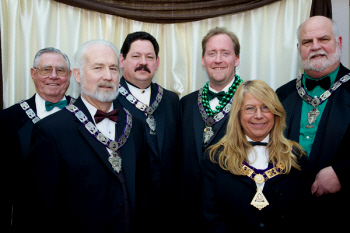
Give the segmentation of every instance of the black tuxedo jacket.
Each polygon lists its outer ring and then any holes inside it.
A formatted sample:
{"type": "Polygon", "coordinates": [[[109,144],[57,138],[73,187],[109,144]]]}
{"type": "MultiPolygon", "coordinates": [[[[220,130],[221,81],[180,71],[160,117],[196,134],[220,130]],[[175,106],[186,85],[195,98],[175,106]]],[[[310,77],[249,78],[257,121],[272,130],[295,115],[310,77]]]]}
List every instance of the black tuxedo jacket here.
{"type": "Polygon", "coordinates": [[[227,115],[213,126],[214,135],[207,144],[203,147],[203,132],[205,127],[205,123],[200,114],[197,102],[198,98],[198,90],[185,96],[180,100],[181,112],[181,144],[182,149],[181,168],[181,192],[182,202],[186,211],[188,222],[184,223],[187,229],[191,228],[191,230],[198,230],[198,227],[202,226],[201,221],[201,165],[205,149],[216,143],[225,135],[228,119],[228,115],[227,115]]]}
{"type": "MultiPolygon", "coordinates": [[[[12,207],[14,216],[12,225],[15,225],[16,221],[15,217],[16,215],[17,202],[21,199],[18,189],[22,185],[24,160],[27,159],[30,142],[32,130],[34,125],[33,123],[19,104],[15,104],[10,107],[1,111],[0,112],[0,127],[4,133],[0,142],[1,148],[9,148],[10,152],[3,157],[5,166],[1,170],[1,183],[5,186],[4,190],[5,190],[1,204],[1,224],[0,229],[9,229],[11,225],[11,219],[12,207]]],[[[26,101],[34,112],[36,113],[35,95],[34,95],[26,101]]],[[[70,102],[70,96],[66,96],[68,103],[70,102]]]]}
{"type": "MultiPolygon", "coordinates": [[[[151,135],[148,125],[146,125],[146,135],[149,148],[148,148],[151,164],[155,198],[157,201],[157,206],[154,207],[156,218],[160,222],[167,223],[175,220],[173,215],[177,213],[174,208],[178,207],[178,174],[180,154],[179,143],[180,122],[179,103],[179,99],[178,95],[163,88],[163,96],[159,105],[153,114],[156,121],[156,135],[151,135]]],[[[117,100],[120,105],[129,110],[132,115],[146,122],[147,116],[133,105],[123,96],[120,93],[117,100]]],[[[157,85],[153,83],[151,85],[151,104],[155,100],[158,89],[157,85]]],[[[123,76],[120,81],[121,85],[130,92],[123,76]]]]}
{"type": "MultiPolygon", "coordinates": [[[[344,213],[345,209],[350,207],[347,195],[349,195],[350,183],[349,179],[350,157],[348,146],[350,139],[350,81],[349,81],[336,90],[329,98],[327,104],[320,120],[319,125],[309,158],[309,168],[313,171],[314,175],[323,168],[330,166],[334,169],[341,183],[341,191],[335,194],[328,194],[316,199],[317,201],[316,209],[323,208],[319,213],[325,213],[327,208],[331,213],[344,213]]],[[[299,142],[300,124],[302,101],[296,90],[296,80],[293,80],[277,89],[277,93],[287,113],[287,121],[286,119],[287,128],[285,132],[286,137],[290,139],[299,142]]],[[[341,64],[336,80],[338,80],[345,75],[350,73],[350,70],[346,68],[341,64]]],[[[333,214],[328,216],[337,216],[333,214]]],[[[327,222],[333,222],[328,219],[327,222]]]]}
{"type": "MultiPolygon", "coordinates": [[[[307,223],[308,203],[311,195],[307,183],[308,179],[306,173],[293,168],[289,174],[283,174],[266,181],[263,190],[263,194],[269,203],[268,206],[260,210],[250,204],[256,192],[257,188],[256,184],[253,180],[246,176],[234,175],[228,171],[223,170],[218,163],[213,163],[206,154],[203,165],[203,213],[205,221],[206,231],[214,233],[223,232],[281,232],[281,228],[285,232],[298,232],[301,228],[306,231],[307,223]]],[[[307,164],[307,159],[304,155],[299,162],[302,168],[307,164]]]]}
{"type": "MultiPolygon", "coordinates": [[[[65,109],[47,117],[34,125],[29,155],[27,160],[28,174],[27,190],[29,199],[24,214],[25,229],[40,232],[52,231],[57,232],[67,231],[74,232],[124,232],[125,226],[125,215],[124,194],[122,188],[122,180],[113,169],[108,160],[109,154],[104,146],[91,135],[80,121],[70,112],[65,109]]],[[[122,157],[122,168],[126,186],[130,209],[132,232],[139,232],[137,227],[144,228],[144,221],[148,224],[145,217],[146,207],[151,185],[151,177],[144,133],[144,125],[137,118],[133,118],[130,136],[124,146],[119,149],[122,157]]],[[[120,136],[123,132],[126,120],[125,113],[116,102],[114,107],[120,109],[115,133],[120,136]]],[[[74,104],[93,122],[90,114],[79,97],[74,104]]]]}

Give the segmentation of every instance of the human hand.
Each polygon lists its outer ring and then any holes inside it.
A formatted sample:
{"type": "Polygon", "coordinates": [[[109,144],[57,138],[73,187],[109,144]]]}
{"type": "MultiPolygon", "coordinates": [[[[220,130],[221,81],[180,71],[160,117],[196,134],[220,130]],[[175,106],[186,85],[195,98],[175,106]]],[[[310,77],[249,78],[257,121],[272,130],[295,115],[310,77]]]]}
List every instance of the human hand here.
{"type": "Polygon", "coordinates": [[[315,180],[311,187],[311,192],[317,196],[321,196],[324,194],[335,193],[341,190],[341,185],[339,180],[336,174],[331,166],[321,169],[316,176],[315,180]]]}

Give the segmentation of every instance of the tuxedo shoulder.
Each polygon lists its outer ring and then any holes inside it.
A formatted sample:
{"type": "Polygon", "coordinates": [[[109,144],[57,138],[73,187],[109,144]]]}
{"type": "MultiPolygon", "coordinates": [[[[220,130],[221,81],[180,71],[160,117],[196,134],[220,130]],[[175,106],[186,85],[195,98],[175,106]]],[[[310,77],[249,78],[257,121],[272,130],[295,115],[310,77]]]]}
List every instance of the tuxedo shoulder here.
{"type": "Polygon", "coordinates": [[[180,100],[181,103],[185,103],[190,101],[191,103],[193,100],[193,99],[197,100],[198,96],[198,94],[199,90],[197,90],[184,96],[180,99],[180,100]]]}
{"type": "Polygon", "coordinates": [[[0,116],[1,118],[10,116],[17,117],[18,117],[18,114],[22,112],[24,113],[23,109],[22,109],[18,103],[15,104],[7,108],[0,111],[0,116]]]}
{"type": "Polygon", "coordinates": [[[175,102],[179,102],[179,98],[178,94],[175,93],[175,92],[165,89],[163,89],[163,98],[168,101],[175,102]]]}
{"type": "Polygon", "coordinates": [[[63,128],[67,125],[68,125],[70,121],[75,120],[75,115],[74,117],[71,113],[64,109],[63,109],[46,117],[42,119],[37,123],[35,124],[39,126],[37,127],[42,127],[46,128],[50,127],[51,128],[55,128],[60,129],[58,128],[63,128]]]}
{"type": "Polygon", "coordinates": [[[176,97],[178,100],[179,98],[178,94],[174,92],[167,89],[163,88],[163,93],[164,95],[168,95],[172,97],[176,97]]]}
{"type": "Polygon", "coordinates": [[[281,102],[288,96],[294,92],[296,92],[296,79],[294,79],[283,85],[276,90],[276,93],[279,98],[279,99],[281,102]]]}

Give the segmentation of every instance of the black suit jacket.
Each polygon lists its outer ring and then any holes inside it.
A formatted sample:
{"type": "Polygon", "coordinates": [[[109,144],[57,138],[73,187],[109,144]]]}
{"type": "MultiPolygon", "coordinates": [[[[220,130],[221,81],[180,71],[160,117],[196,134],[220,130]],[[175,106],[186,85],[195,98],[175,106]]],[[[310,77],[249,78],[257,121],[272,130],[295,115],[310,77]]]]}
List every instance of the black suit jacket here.
{"type": "MultiPolygon", "coordinates": [[[[178,95],[163,88],[163,96],[159,105],[153,114],[156,121],[156,135],[151,135],[148,125],[146,125],[146,135],[149,148],[148,149],[151,163],[153,183],[155,198],[157,202],[157,206],[154,206],[154,211],[155,219],[158,219],[159,224],[164,223],[164,228],[168,224],[174,224],[176,211],[174,211],[178,206],[178,174],[180,153],[179,144],[180,121],[179,104],[179,99],[178,95]]],[[[146,122],[147,116],[128,101],[125,97],[120,94],[117,99],[120,105],[129,110],[132,115],[146,122]]],[[[153,82],[151,85],[151,104],[155,99],[159,88],[153,82]]],[[[130,92],[123,76],[120,81],[121,85],[130,92]]],[[[162,226],[160,230],[164,230],[162,226]]]]}
{"type": "MultiPolygon", "coordinates": [[[[9,148],[11,152],[6,154],[3,158],[3,162],[7,165],[1,169],[2,184],[4,184],[4,191],[3,198],[1,202],[1,229],[5,229],[8,233],[11,226],[11,213],[13,212],[14,217],[12,220],[12,225],[15,225],[16,221],[16,210],[18,203],[21,199],[21,195],[18,188],[22,186],[24,165],[24,161],[28,155],[29,148],[32,130],[34,125],[33,123],[19,104],[15,104],[10,107],[1,111],[0,112],[0,127],[5,133],[1,138],[0,144],[2,148],[9,148]]],[[[34,112],[36,113],[35,95],[34,95],[26,101],[34,112]]],[[[66,96],[67,101],[70,102],[70,96],[66,96]]]]}
{"type": "MultiPolygon", "coordinates": [[[[247,176],[234,175],[228,171],[222,169],[218,163],[213,163],[206,154],[203,165],[203,213],[207,232],[217,233],[224,232],[281,232],[281,228],[285,232],[299,232],[302,226],[305,233],[308,223],[306,216],[309,208],[306,206],[311,196],[307,187],[308,181],[306,173],[293,168],[289,174],[283,174],[266,181],[263,189],[263,193],[270,205],[260,210],[250,204],[256,192],[257,187],[255,182],[247,176]]],[[[307,159],[305,155],[298,160],[302,168],[307,164],[307,159]]]]}
{"type": "MultiPolygon", "coordinates": [[[[309,169],[313,170],[314,176],[323,168],[330,166],[334,169],[341,183],[341,191],[335,194],[331,194],[325,195],[319,198],[315,198],[316,202],[315,213],[324,213],[328,211],[334,213],[340,214],[323,214],[328,217],[338,216],[342,219],[342,214],[346,209],[350,207],[347,196],[349,195],[350,183],[349,179],[350,157],[348,146],[350,139],[350,81],[349,81],[336,90],[329,98],[327,104],[320,120],[319,125],[309,158],[309,169]],[[320,207],[324,210],[317,211],[320,207]]],[[[296,80],[293,80],[277,89],[277,93],[287,113],[287,128],[285,132],[286,137],[290,139],[299,142],[300,124],[302,101],[296,90],[296,80]]],[[[350,72],[350,70],[346,68],[341,64],[336,80],[338,80],[342,77],[350,72]]],[[[327,222],[333,222],[328,219],[327,222]]],[[[329,226],[334,230],[333,226],[329,226]]]]}
{"type": "Polygon", "coordinates": [[[198,98],[198,90],[185,96],[180,100],[181,112],[181,145],[182,149],[181,168],[181,187],[182,195],[181,193],[183,208],[187,209],[185,214],[186,216],[184,225],[189,232],[193,230],[197,230],[204,224],[201,224],[201,195],[202,191],[201,184],[201,165],[205,149],[216,143],[225,135],[228,118],[228,114],[220,121],[213,126],[214,135],[207,144],[203,147],[203,131],[205,127],[205,124],[200,114],[197,102],[198,98]]]}
{"type": "MultiPolygon", "coordinates": [[[[30,150],[28,158],[28,193],[29,199],[25,214],[25,229],[31,229],[37,232],[47,232],[49,228],[55,232],[69,231],[74,232],[124,232],[125,224],[124,216],[125,212],[124,198],[121,181],[108,160],[109,155],[105,147],[90,134],[82,123],[71,113],[65,109],[42,120],[34,126],[30,150]]],[[[146,207],[151,184],[150,170],[144,134],[144,125],[137,118],[133,118],[131,132],[129,138],[123,147],[119,149],[122,157],[122,167],[126,185],[130,208],[132,232],[138,232],[138,227],[144,227],[146,207]]],[[[125,114],[119,105],[115,104],[115,108],[120,109],[116,129],[117,135],[122,135],[126,120],[125,114]]],[[[79,97],[74,104],[92,121],[90,114],[79,97]]]]}

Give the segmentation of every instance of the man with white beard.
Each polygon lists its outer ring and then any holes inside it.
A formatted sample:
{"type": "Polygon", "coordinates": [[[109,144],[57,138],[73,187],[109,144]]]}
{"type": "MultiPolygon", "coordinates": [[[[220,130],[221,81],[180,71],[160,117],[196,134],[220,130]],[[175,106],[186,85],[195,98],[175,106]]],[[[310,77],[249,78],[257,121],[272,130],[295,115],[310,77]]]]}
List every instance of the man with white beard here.
{"type": "Polygon", "coordinates": [[[135,232],[148,231],[144,224],[146,220],[146,204],[152,183],[150,166],[148,158],[144,124],[115,102],[113,102],[117,95],[119,80],[119,63],[117,50],[113,44],[104,40],[93,40],[85,43],[76,53],[73,74],[81,89],[81,95],[74,104],[69,105],[59,112],[42,120],[34,126],[28,161],[28,186],[25,190],[28,200],[22,220],[22,225],[26,231],[45,232],[49,231],[58,232],[135,232]]]}
{"type": "Polygon", "coordinates": [[[285,133],[287,137],[300,143],[308,154],[309,163],[308,167],[311,175],[310,191],[313,195],[312,207],[310,214],[311,227],[314,232],[324,232],[328,231],[335,232],[344,228],[347,223],[347,211],[350,206],[348,199],[350,193],[349,188],[350,153],[348,147],[350,140],[350,70],[344,67],[340,62],[342,39],[339,35],[336,23],[330,19],[322,16],[313,16],[300,25],[297,31],[298,42],[297,47],[300,55],[300,59],[305,72],[302,76],[280,87],[276,91],[287,113],[287,127],[285,133]]]}

